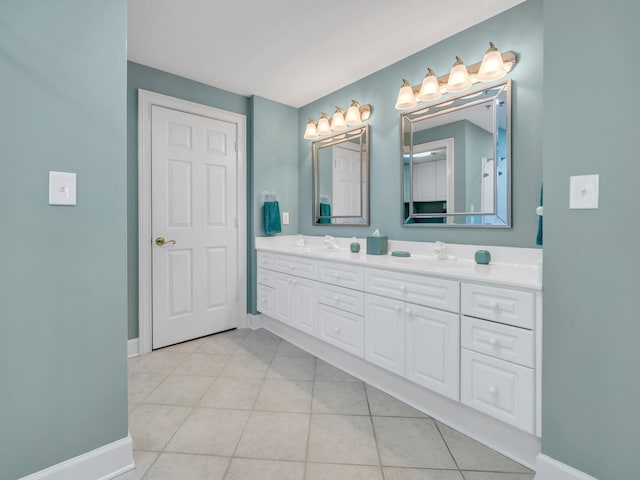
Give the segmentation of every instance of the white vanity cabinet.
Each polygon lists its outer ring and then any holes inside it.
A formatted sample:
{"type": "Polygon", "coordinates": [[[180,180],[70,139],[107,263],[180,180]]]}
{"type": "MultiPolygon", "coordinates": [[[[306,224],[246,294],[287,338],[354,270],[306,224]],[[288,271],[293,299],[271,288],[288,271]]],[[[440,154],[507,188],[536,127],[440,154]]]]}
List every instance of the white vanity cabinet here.
{"type": "Polygon", "coordinates": [[[531,433],[535,433],[535,349],[534,338],[535,314],[535,301],[533,292],[463,283],[461,291],[462,321],[461,348],[461,402],[469,406],[531,433]]]}
{"type": "Polygon", "coordinates": [[[400,375],[405,376],[405,302],[375,295],[367,294],[365,298],[365,359],[370,362],[400,375]]]}

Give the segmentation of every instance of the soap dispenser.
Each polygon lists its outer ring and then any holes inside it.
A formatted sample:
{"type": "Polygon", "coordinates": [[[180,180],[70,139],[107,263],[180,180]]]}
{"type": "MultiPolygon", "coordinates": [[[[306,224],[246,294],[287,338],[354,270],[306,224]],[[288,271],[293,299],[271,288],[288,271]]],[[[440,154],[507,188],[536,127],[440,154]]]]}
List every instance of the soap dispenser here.
{"type": "Polygon", "coordinates": [[[360,245],[357,241],[356,237],[355,236],[350,240],[352,240],[350,244],[350,251],[353,253],[358,253],[360,250],[360,245]]]}

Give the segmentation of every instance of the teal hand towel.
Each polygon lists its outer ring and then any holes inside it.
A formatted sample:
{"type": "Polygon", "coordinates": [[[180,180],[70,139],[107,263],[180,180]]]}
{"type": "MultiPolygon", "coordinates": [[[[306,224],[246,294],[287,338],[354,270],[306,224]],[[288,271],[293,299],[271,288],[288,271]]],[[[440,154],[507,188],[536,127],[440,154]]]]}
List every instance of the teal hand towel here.
{"type": "Polygon", "coordinates": [[[327,224],[331,223],[331,219],[329,218],[321,218],[324,217],[330,217],[331,215],[331,205],[327,203],[320,203],[319,208],[320,217],[321,217],[318,221],[319,224],[327,224]]]}
{"type": "Polygon", "coordinates": [[[264,231],[266,235],[272,235],[277,233],[281,233],[281,225],[279,203],[276,201],[269,201],[264,203],[263,211],[264,217],[264,231]]]}
{"type": "MultiPolygon", "coordinates": [[[[539,216],[538,229],[538,231],[536,241],[536,245],[541,246],[543,245],[543,216],[539,216]]],[[[543,206],[543,186],[541,186],[540,199],[540,206],[543,206]]]]}

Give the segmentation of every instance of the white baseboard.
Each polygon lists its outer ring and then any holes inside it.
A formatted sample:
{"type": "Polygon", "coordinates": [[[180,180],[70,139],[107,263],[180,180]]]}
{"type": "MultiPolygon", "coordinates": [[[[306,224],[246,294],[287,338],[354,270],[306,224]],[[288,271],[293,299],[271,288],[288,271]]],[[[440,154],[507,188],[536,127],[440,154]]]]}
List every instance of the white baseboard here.
{"type": "Polygon", "coordinates": [[[537,466],[535,480],[597,480],[596,478],[556,460],[543,454],[539,454],[537,457],[537,466]]]}
{"type": "Polygon", "coordinates": [[[135,465],[133,460],[132,439],[130,435],[126,437],[48,468],[24,477],[19,480],[110,480],[134,469],[135,465]]]}
{"type": "Polygon", "coordinates": [[[129,339],[127,345],[127,351],[128,357],[138,356],[140,354],[139,347],[139,341],[138,337],[133,339],[129,339]]]}
{"type": "Polygon", "coordinates": [[[249,328],[254,329],[262,328],[263,326],[263,319],[262,314],[247,314],[248,326],[249,328]]]}

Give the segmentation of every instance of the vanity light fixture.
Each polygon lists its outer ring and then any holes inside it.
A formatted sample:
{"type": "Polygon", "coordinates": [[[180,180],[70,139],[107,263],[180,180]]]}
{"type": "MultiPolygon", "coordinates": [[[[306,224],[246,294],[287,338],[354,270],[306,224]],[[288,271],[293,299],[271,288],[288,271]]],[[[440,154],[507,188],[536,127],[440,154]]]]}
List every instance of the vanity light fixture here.
{"type": "Polygon", "coordinates": [[[442,94],[461,92],[469,88],[475,83],[492,81],[500,79],[515,68],[517,62],[515,53],[511,51],[501,53],[491,41],[484,55],[482,61],[467,67],[458,56],[448,75],[437,77],[434,71],[429,67],[421,85],[414,87],[406,80],[404,80],[399,92],[395,108],[401,110],[412,108],[421,102],[439,99],[442,94]]]}
{"type": "Polygon", "coordinates": [[[349,126],[355,126],[367,121],[371,115],[372,109],[370,105],[360,105],[356,100],[352,100],[352,102],[346,113],[341,107],[337,106],[332,118],[326,113],[322,113],[319,122],[312,118],[308,122],[305,129],[304,138],[313,140],[336,131],[344,130],[349,126]]]}

